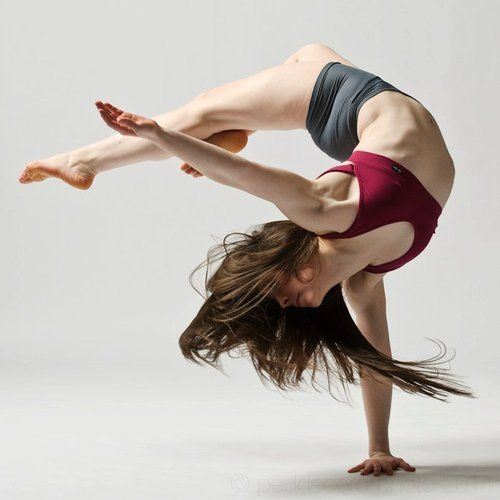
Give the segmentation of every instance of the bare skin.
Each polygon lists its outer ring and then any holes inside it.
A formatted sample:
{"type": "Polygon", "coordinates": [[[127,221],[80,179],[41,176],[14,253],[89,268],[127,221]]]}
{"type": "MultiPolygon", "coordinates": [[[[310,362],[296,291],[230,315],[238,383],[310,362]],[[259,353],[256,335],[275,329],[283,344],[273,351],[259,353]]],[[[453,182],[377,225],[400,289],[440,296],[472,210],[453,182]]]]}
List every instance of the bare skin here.
{"type": "MultiPolygon", "coordinates": [[[[355,66],[328,48],[312,45],[284,64],[210,90],[177,109],[154,118],[160,126],[180,131],[233,152],[241,150],[246,143],[246,136],[256,130],[304,128],[311,91],[318,74],[328,60],[338,60],[344,64],[355,66]]],[[[401,163],[413,173],[443,208],[450,194],[454,178],[454,166],[436,122],[427,110],[413,99],[396,92],[385,91],[368,100],[361,108],[358,118],[358,134],[360,141],[354,150],[366,150],[389,157],[401,163]]],[[[25,183],[57,177],[80,189],[88,189],[98,173],[131,163],[147,160],[163,160],[173,155],[139,138],[114,136],[73,151],[28,164],[20,176],[20,182],[25,183]]],[[[377,250],[374,259],[366,264],[377,265],[398,258],[410,248],[414,237],[412,224],[399,221],[348,240],[352,255],[357,255],[369,248],[377,250]]],[[[350,226],[355,217],[359,200],[359,186],[356,178],[347,174],[336,172],[313,181],[322,189],[330,192],[331,199],[344,207],[328,230],[341,231],[350,226]]],[[[200,177],[201,173],[186,163],[180,167],[194,177],[200,177]]],[[[364,279],[370,283],[378,280],[381,276],[364,272],[364,279]]],[[[329,240],[330,245],[337,245],[336,240],[329,240]]],[[[99,101],[95,104],[102,109],[103,104],[99,101]]]]}
{"type": "MultiPolygon", "coordinates": [[[[59,178],[73,187],[80,189],[85,190],[90,188],[98,171],[88,162],[78,159],[78,152],[67,152],[44,159],[35,161],[28,164],[19,178],[20,183],[27,183],[41,181],[51,177],[59,178]]],[[[213,144],[234,153],[241,151],[247,143],[249,132],[238,130],[233,130],[216,133],[207,138],[206,142],[213,144]]],[[[180,167],[182,171],[196,178],[204,175],[186,163],[183,163],[180,167]]]]}
{"type": "MultiPolygon", "coordinates": [[[[181,107],[153,118],[154,122],[166,130],[179,131],[233,153],[238,152],[246,145],[248,135],[257,130],[281,130],[304,129],[311,93],[318,74],[328,61],[337,61],[347,65],[355,66],[325,45],[309,44],[296,52],[281,65],[208,91],[181,107]]],[[[285,307],[292,303],[313,306],[319,302],[328,287],[344,278],[336,273],[341,262],[352,286],[357,321],[363,334],[383,351],[389,354],[388,333],[385,323],[385,309],[374,305],[368,317],[368,302],[383,302],[373,297],[381,297],[380,287],[383,275],[359,271],[362,262],[376,265],[399,257],[409,248],[413,240],[413,230],[407,222],[387,225],[351,239],[324,240],[320,238],[320,260],[324,263],[326,272],[320,276],[315,275],[312,266],[303,270],[304,281],[284,283],[278,298],[285,307]],[[348,264],[354,267],[350,274],[347,269],[348,264]]],[[[401,94],[386,90],[365,102],[358,115],[358,144],[355,149],[381,154],[401,163],[413,173],[443,208],[450,194],[454,178],[454,166],[439,129],[433,117],[424,106],[401,94]]],[[[58,178],[79,189],[89,189],[98,173],[129,164],[144,161],[157,161],[176,156],[168,149],[169,139],[174,146],[175,133],[161,141],[149,140],[144,136],[124,133],[127,126],[121,111],[114,111],[112,105],[97,100],[96,105],[105,122],[119,134],[78,149],[29,163],[20,175],[19,182],[26,183],[41,181],[51,177],[58,178]]],[[[392,387],[365,380],[362,386],[370,439],[369,452],[370,458],[349,470],[378,475],[382,469],[389,475],[397,466],[411,472],[416,469],[390,453],[387,431],[392,387]]],[[[338,173],[315,180],[316,185],[346,208],[330,230],[341,231],[352,223],[356,214],[359,198],[359,186],[354,176],[338,173]]],[[[182,171],[194,177],[202,177],[202,173],[183,158],[182,171]]]]}

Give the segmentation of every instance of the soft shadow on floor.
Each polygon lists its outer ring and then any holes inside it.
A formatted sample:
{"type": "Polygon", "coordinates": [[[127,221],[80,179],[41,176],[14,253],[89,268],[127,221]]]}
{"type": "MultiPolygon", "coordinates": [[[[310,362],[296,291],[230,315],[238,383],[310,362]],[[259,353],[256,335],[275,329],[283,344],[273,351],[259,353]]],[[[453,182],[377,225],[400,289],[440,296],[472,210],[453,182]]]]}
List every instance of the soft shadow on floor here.
{"type": "Polygon", "coordinates": [[[480,497],[489,493],[493,494],[497,490],[500,483],[500,464],[485,464],[472,466],[454,465],[418,466],[416,472],[408,472],[401,469],[395,470],[393,477],[382,474],[378,476],[360,476],[359,472],[350,474],[340,474],[336,471],[304,474],[279,478],[275,477],[273,480],[259,485],[259,494],[296,496],[330,493],[333,494],[360,493],[389,495],[394,494],[426,495],[439,491],[440,497],[450,495],[450,498],[464,495],[470,498],[480,497]]]}
{"type": "MultiPolygon", "coordinates": [[[[195,466],[203,470],[212,467],[215,471],[225,470],[233,493],[251,493],[261,496],[292,496],[308,498],[317,495],[355,494],[400,495],[419,497],[433,493],[441,498],[500,498],[500,464],[487,450],[499,449],[495,445],[486,447],[486,443],[479,438],[475,441],[465,439],[459,443],[436,443],[440,456],[429,455],[429,461],[424,465],[420,465],[410,457],[403,456],[417,469],[413,473],[398,468],[391,477],[385,474],[361,476],[359,472],[349,474],[346,470],[365,459],[360,456],[353,460],[353,451],[357,445],[349,440],[287,439],[280,438],[259,440],[221,438],[217,439],[198,439],[178,442],[174,448],[176,465],[195,466]],[[463,461],[467,455],[474,464],[470,465],[457,464],[457,444],[468,453],[459,457],[463,461]],[[205,460],[210,455],[210,462],[205,460]]],[[[161,443],[147,448],[163,458],[169,454],[161,443]]]]}

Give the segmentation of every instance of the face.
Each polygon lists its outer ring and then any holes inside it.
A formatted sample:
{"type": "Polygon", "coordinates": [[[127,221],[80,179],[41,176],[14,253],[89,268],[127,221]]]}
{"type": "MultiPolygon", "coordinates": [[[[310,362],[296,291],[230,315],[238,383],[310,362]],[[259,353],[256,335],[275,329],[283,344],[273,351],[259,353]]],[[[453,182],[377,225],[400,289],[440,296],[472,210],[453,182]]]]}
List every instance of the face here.
{"type": "Polygon", "coordinates": [[[281,307],[284,308],[291,306],[302,307],[318,307],[321,303],[323,299],[323,295],[319,285],[316,267],[311,265],[306,265],[297,273],[298,277],[293,276],[281,283],[274,297],[281,307]]]}

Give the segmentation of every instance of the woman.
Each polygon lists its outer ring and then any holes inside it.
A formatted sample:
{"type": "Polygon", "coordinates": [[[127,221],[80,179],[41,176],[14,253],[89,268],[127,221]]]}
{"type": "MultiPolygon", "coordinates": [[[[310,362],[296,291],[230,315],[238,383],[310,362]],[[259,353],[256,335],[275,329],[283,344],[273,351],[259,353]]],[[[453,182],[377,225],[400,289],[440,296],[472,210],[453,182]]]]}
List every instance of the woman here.
{"type": "Polygon", "coordinates": [[[220,369],[219,355],[236,351],[250,356],[262,381],[270,380],[280,389],[298,386],[309,369],[313,386],[317,369],[325,373],[329,391],[332,372],[347,392],[346,383],[355,383],[359,374],[369,434],[369,458],[348,471],[391,475],[398,466],[412,472],[415,468],[390,452],[388,429],[393,383],[405,391],[437,398],[447,393],[473,397],[466,387],[428,368],[441,357],[411,362],[392,359],[387,324],[383,276],[415,258],[429,243],[454,183],[454,164],[432,114],[419,102],[373,74],[367,73],[322,44],[308,44],[280,65],[200,94],[184,106],[149,120],[97,100],[96,105],[106,123],[121,134],[82,148],[27,165],[19,180],[24,183],[57,177],[78,188],[88,189],[98,173],[129,163],[177,157],[183,160],[182,170],[195,177],[206,176],[215,181],[253,194],[275,204],[288,219],[269,222],[255,229],[238,240],[217,245],[209,253],[207,265],[222,257],[222,263],[205,284],[210,295],[179,341],[183,354],[192,361],[204,361],[220,369]],[[247,136],[256,130],[305,128],[323,151],[343,164],[329,168],[312,181],[284,169],[264,166],[234,154],[246,146],[247,136]],[[344,292],[357,318],[354,323],[344,301],[344,292]]]}

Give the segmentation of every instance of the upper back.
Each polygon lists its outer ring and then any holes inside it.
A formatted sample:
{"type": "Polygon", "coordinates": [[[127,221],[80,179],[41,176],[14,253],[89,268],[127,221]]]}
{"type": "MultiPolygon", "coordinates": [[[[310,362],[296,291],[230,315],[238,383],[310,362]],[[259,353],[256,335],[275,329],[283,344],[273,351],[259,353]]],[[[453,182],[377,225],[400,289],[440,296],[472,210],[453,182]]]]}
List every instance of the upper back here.
{"type": "Polygon", "coordinates": [[[398,258],[377,266],[367,266],[364,270],[377,273],[390,271],[400,267],[423,251],[435,231],[442,208],[413,174],[402,166],[385,157],[373,153],[357,150],[351,156],[352,164],[337,165],[323,172],[319,177],[330,172],[346,172],[356,176],[359,184],[359,199],[356,217],[351,225],[346,231],[321,234],[320,237],[329,239],[354,237],[395,222],[406,221],[411,223],[414,229],[414,241],[409,250],[398,258]]]}

